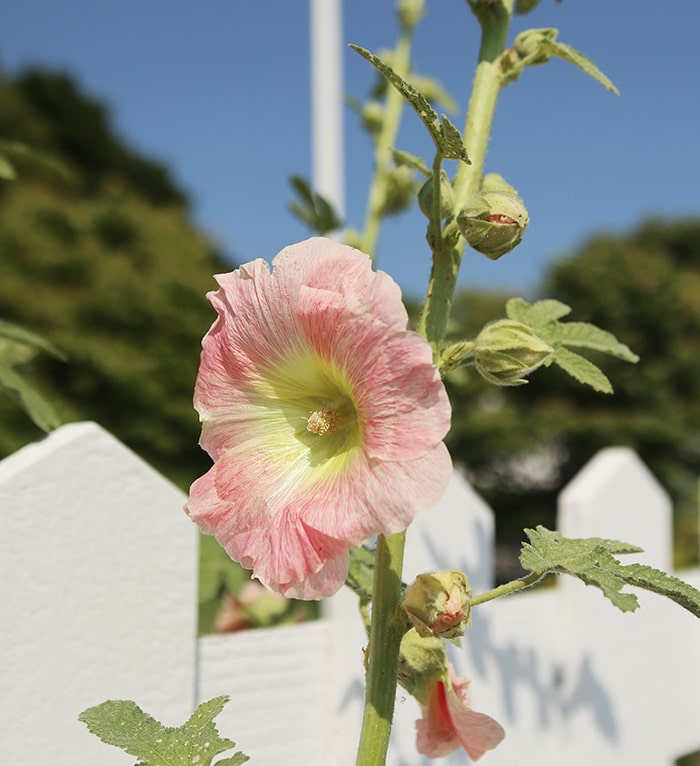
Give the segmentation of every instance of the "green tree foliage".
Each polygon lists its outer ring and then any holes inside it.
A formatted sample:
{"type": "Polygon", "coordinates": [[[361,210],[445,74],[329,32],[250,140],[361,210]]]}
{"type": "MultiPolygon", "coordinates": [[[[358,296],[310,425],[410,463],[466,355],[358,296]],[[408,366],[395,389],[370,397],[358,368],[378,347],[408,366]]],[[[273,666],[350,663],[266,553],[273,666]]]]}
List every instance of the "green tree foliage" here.
{"type": "Polygon", "coordinates": [[[187,196],[173,181],[169,171],[162,163],[142,156],[127,146],[112,128],[109,112],[105,105],[82,92],[71,75],[30,68],[11,81],[0,75],[0,135],[4,139],[24,141],[34,149],[52,154],[66,161],[74,172],[73,182],[82,194],[97,195],[105,184],[116,178],[127,185],[129,191],[156,205],[187,205],[187,196]]]}
{"type": "MultiPolygon", "coordinates": [[[[697,478],[700,471],[700,274],[700,221],[651,221],[628,235],[594,236],[572,255],[552,265],[540,291],[541,297],[555,297],[573,307],[572,319],[591,322],[612,332],[642,357],[635,367],[613,359],[595,359],[614,383],[615,396],[607,396],[578,385],[554,367],[534,373],[530,385],[508,390],[489,387],[474,374],[462,374],[449,382],[456,416],[449,444],[457,460],[469,465],[470,477],[497,511],[500,541],[513,545],[524,523],[553,523],[557,493],[598,450],[611,445],[633,446],[673,497],[676,511],[676,557],[679,565],[692,563],[697,555],[697,478]]],[[[473,335],[481,323],[503,316],[503,297],[463,294],[456,305],[454,337],[473,335]]]]}
{"type": "MultiPolygon", "coordinates": [[[[133,152],[113,133],[105,106],[82,94],[69,76],[33,70],[20,75],[13,81],[0,77],[0,136],[49,152],[68,169],[64,177],[18,162],[19,177],[14,181],[0,181],[0,317],[43,335],[64,353],[66,361],[43,355],[31,357],[21,369],[52,403],[63,421],[90,419],[99,422],[184,489],[210,462],[198,446],[199,423],[191,402],[202,337],[215,317],[204,293],[216,287],[212,274],[231,269],[187,219],[186,195],[174,185],[166,168],[133,152]]],[[[39,432],[9,398],[0,394],[0,457],[41,436],[39,432]]]]}

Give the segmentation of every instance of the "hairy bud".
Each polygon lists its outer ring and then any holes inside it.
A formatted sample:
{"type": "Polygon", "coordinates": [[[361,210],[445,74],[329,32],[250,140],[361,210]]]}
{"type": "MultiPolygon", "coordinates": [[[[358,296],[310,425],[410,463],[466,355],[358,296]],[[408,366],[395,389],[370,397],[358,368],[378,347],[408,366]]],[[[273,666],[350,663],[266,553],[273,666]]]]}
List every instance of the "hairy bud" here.
{"type": "Polygon", "coordinates": [[[458,217],[457,222],[464,237],[472,248],[494,260],[509,252],[519,244],[530,219],[522,200],[515,190],[499,174],[488,174],[484,178],[480,192],[475,195],[458,217]]]}
{"type": "Polygon", "coordinates": [[[555,350],[542,340],[526,325],[515,320],[503,319],[486,325],[479,334],[474,343],[474,361],[477,371],[487,380],[497,385],[506,386],[520,385],[527,382],[524,377],[548,361],[555,350]]]}
{"type": "MultiPolygon", "coordinates": [[[[440,176],[440,217],[444,219],[453,214],[455,200],[453,187],[443,169],[440,176]]],[[[420,189],[418,193],[418,202],[420,210],[430,219],[433,213],[434,189],[433,177],[431,175],[426,181],[420,189]]]]}
{"type": "Polygon", "coordinates": [[[436,636],[450,639],[463,635],[470,618],[470,599],[471,591],[468,586],[466,575],[458,571],[447,570],[435,573],[422,574],[407,588],[402,602],[402,606],[419,635],[423,637],[436,636]]]}

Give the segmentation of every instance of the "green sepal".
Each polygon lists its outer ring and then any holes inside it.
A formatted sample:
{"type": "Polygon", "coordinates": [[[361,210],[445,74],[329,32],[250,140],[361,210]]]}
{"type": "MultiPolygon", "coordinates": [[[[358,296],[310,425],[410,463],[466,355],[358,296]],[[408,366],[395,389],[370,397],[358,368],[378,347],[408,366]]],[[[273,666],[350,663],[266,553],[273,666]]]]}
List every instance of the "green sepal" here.
{"type": "Polygon", "coordinates": [[[359,46],[351,44],[351,48],[368,61],[399,91],[416,112],[428,130],[439,153],[446,159],[460,159],[469,164],[466,150],[460,132],[444,114],[441,121],[435,109],[431,105],[428,97],[401,77],[383,60],[369,51],[359,46]]]}
{"type": "Polygon", "coordinates": [[[595,80],[605,88],[619,96],[619,91],[613,83],[597,66],[591,59],[568,44],[553,41],[545,43],[543,47],[545,53],[549,53],[575,65],[595,80]]]}
{"type": "Polygon", "coordinates": [[[392,149],[392,155],[395,165],[398,167],[404,166],[409,168],[418,172],[427,178],[433,176],[423,159],[408,152],[395,149],[392,149]]]}
{"type": "Polygon", "coordinates": [[[619,96],[619,91],[613,83],[597,66],[591,59],[571,46],[557,41],[558,30],[553,28],[536,28],[522,31],[515,40],[514,48],[507,51],[502,60],[502,64],[504,71],[504,84],[517,79],[526,66],[537,66],[546,62],[551,56],[555,56],[576,66],[594,79],[605,88],[619,96]],[[516,56],[514,61],[511,57],[514,51],[516,56]]]}
{"type": "MultiPolygon", "coordinates": [[[[221,696],[200,704],[188,721],[178,728],[166,727],[144,712],[133,701],[111,700],[83,711],[79,716],[79,720],[87,725],[88,729],[105,743],[122,749],[127,753],[139,759],[137,766],[208,766],[216,755],[235,747],[235,743],[220,736],[213,720],[222,710],[229,697],[221,696]]],[[[226,759],[217,762],[217,766],[239,766],[250,759],[239,751],[226,759]]]]}
{"type": "Polygon", "coordinates": [[[700,618],[700,591],[679,579],[648,566],[639,564],[622,565],[613,554],[637,553],[643,551],[639,547],[623,542],[600,538],[566,538],[557,532],[538,525],[535,529],[524,529],[530,541],[523,544],[519,561],[524,569],[541,576],[549,573],[568,574],[579,578],[587,585],[598,587],[609,600],[622,611],[634,611],[639,605],[637,595],[620,592],[625,585],[635,586],[667,597],[700,618]]]}

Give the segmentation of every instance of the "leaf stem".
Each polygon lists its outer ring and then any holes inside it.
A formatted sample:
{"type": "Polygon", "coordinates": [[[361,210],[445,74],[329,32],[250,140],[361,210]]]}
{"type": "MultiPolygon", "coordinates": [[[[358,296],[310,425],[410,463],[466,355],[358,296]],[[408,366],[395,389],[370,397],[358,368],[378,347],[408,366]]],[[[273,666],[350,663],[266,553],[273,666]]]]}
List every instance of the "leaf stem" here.
{"type": "Polygon", "coordinates": [[[542,579],[547,573],[543,574],[539,573],[532,573],[524,577],[514,580],[504,584],[477,596],[471,600],[471,607],[475,606],[503,596],[509,595],[520,590],[530,587],[542,579]]]}
{"type": "Polygon", "coordinates": [[[402,575],[405,531],[387,537],[379,535],[377,541],[371,625],[369,644],[365,706],[356,766],[385,766],[393,717],[397,682],[399,648],[406,625],[399,612],[402,586],[402,575]]]}

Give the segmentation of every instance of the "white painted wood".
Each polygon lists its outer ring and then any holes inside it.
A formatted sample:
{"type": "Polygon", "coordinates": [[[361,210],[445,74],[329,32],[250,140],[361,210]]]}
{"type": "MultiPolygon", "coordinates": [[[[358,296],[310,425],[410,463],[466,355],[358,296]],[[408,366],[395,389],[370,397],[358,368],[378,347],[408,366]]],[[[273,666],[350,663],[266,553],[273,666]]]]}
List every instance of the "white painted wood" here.
{"type": "Polygon", "coordinates": [[[166,723],[178,723],[192,712],[195,664],[197,549],[196,532],[182,510],[184,495],[94,423],[65,425],[46,439],[24,449],[0,463],[0,507],[2,530],[0,537],[0,721],[0,763],[27,766],[45,762],[55,766],[132,765],[134,759],[97,741],[76,718],[82,710],[110,698],[132,699],[166,723]]]}
{"type": "MultiPolygon", "coordinates": [[[[44,761],[59,766],[128,765],[133,759],[98,742],[76,719],[80,710],[109,698],[130,698],[171,726],[186,720],[197,702],[224,693],[233,698],[218,720],[220,731],[253,757],[255,766],[348,766],[353,765],[363,701],[362,654],[365,638],[354,595],[344,590],[324,605],[324,619],[309,624],[195,639],[196,529],[182,512],[183,495],[96,424],[71,424],[0,463],[0,670],[2,674],[0,762],[22,766],[44,761]]],[[[450,652],[458,673],[470,676],[473,707],[497,718],[508,731],[504,744],[484,757],[483,764],[666,766],[680,755],[700,748],[700,622],[668,600],[638,591],[642,608],[634,614],[620,614],[594,589],[563,577],[557,587],[528,592],[477,607],[462,648],[450,652]]],[[[664,492],[633,452],[613,448],[596,456],[561,496],[559,529],[571,536],[603,536],[642,544],[648,552],[628,559],[667,567],[670,555],[670,506],[664,492]]],[[[475,593],[490,587],[493,553],[492,513],[456,472],[444,497],[435,509],[420,514],[408,533],[405,580],[422,571],[453,568],[466,570],[475,593]]],[[[399,691],[390,766],[426,766],[428,761],[415,753],[416,702],[399,691]]],[[[441,760],[445,766],[468,763],[464,753],[441,760]]],[[[681,573],[682,578],[700,587],[700,570],[681,573]]]]}

